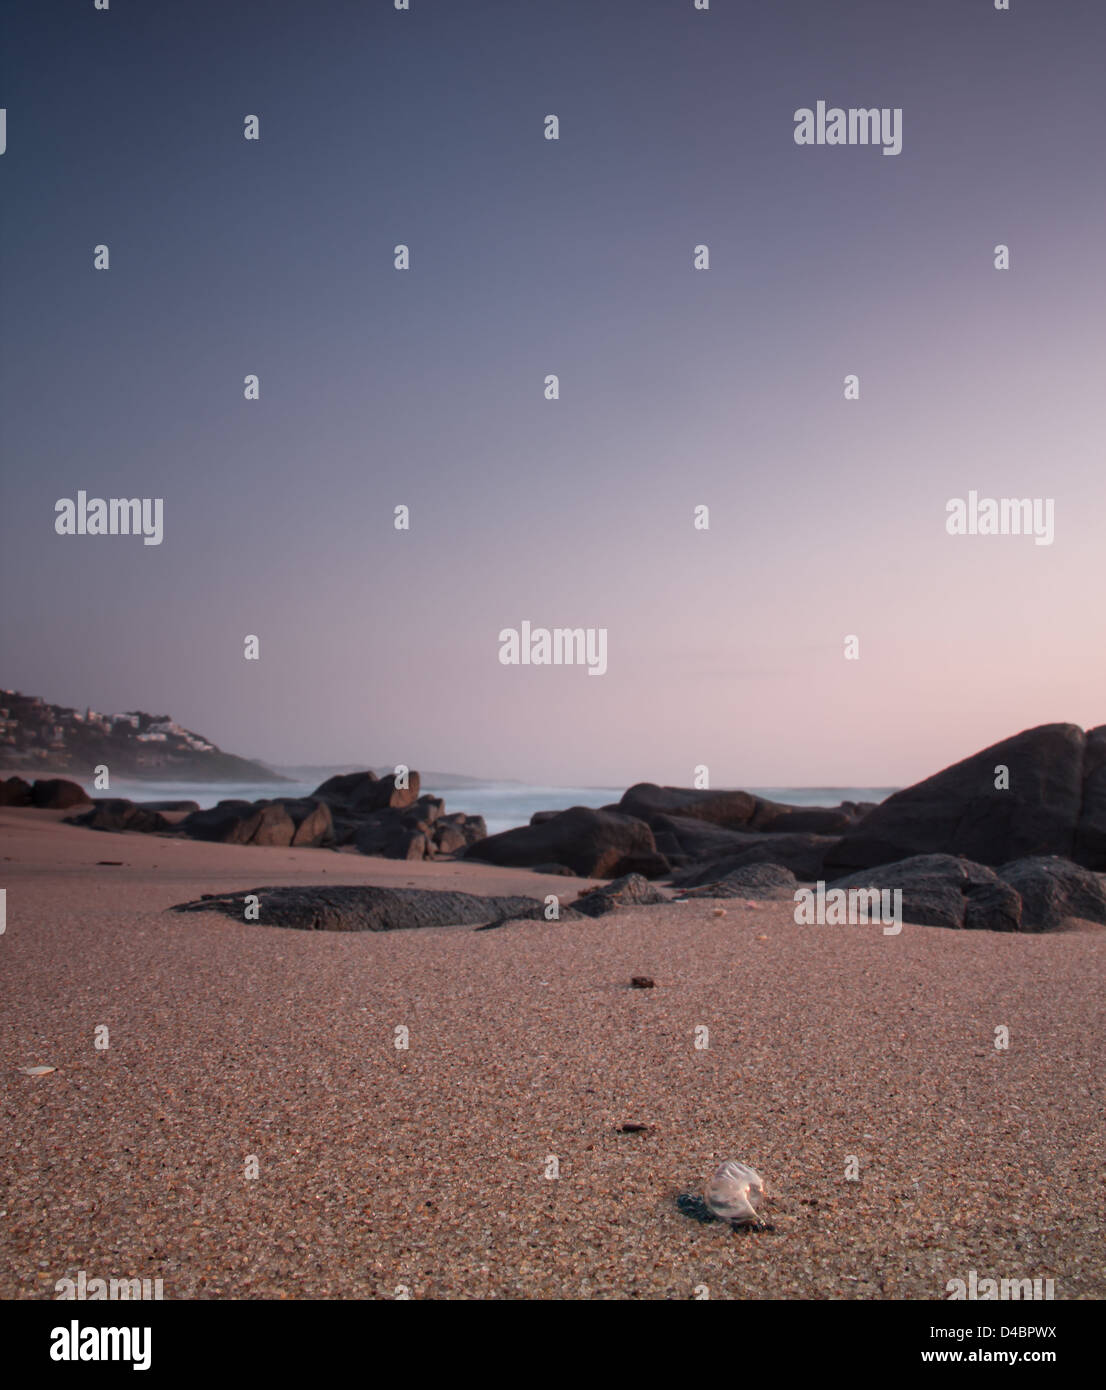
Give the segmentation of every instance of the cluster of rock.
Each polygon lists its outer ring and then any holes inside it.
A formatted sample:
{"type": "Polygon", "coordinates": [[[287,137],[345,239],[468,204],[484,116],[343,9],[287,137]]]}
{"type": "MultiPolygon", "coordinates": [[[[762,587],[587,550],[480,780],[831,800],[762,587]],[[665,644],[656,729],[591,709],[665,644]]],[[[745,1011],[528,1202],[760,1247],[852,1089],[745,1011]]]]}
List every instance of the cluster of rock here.
{"type": "Polygon", "coordinates": [[[466,850],[466,857],[497,864],[557,871],[560,865],[581,876],[600,877],[638,873],[650,879],[669,878],[687,896],[744,896],[763,888],[776,897],[798,882],[825,881],[829,887],[902,888],[904,919],[922,924],[1027,931],[1052,930],[1068,915],[1106,923],[1106,899],[1100,874],[1106,870],[1106,725],[1085,733],[1076,726],[1059,724],[1031,729],[990,747],[877,804],[846,802],[836,808],[783,806],[743,791],[702,791],[642,784],[631,787],[617,803],[595,810],[580,807],[534,815],[530,825],[486,838],[466,850]]]}
{"type": "Polygon", "coordinates": [[[742,791],[718,792],[689,790],[642,783],[630,788],[618,802],[599,809],[574,807],[562,812],[537,812],[529,825],[485,838],[466,851],[466,857],[513,867],[542,867],[552,872],[558,864],[583,877],[612,877],[637,872],[647,878],[662,878],[683,867],[726,858],[734,868],[746,863],[781,863],[801,877],[817,878],[828,849],[872,807],[850,802],[836,808],[786,806],[742,791]]]}
{"type": "MultiPolygon", "coordinates": [[[[455,854],[487,835],[483,817],[446,813],[443,799],[420,793],[420,775],[413,770],[403,780],[366,771],[332,777],[306,798],[278,798],[255,801],[228,799],[202,811],[195,802],[134,802],[120,798],[98,798],[70,822],[101,830],[175,833],[205,841],[266,846],[347,848],[368,855],[417,861],[455,854]]],[[[59,780],[34,785],[46,789],[38,799],[6,802],[66,808],[90,801],[76,784],[59,780]]]]}
{"type": "MultiPolygon", "coordinates": [[[[901,891],[902,920],[918,925],[1011,932],[1044,932],[1059,929],[1069,917],[1106,924],[1106,883],[1103,876],[1057,856],[1031,856],[1009,862],[994,869],[954,855],[918,855],[886,865],[877,866],[826,882],[825,891],[860,889],[901,891]]],[[[709,871],[701,869],[678,876],[683,881],[678,900],[756,896],[759,900],[792,900],[800,882],[787,868],[763,863],[732,870],[719,879],[711,879],[709,871]]]]}

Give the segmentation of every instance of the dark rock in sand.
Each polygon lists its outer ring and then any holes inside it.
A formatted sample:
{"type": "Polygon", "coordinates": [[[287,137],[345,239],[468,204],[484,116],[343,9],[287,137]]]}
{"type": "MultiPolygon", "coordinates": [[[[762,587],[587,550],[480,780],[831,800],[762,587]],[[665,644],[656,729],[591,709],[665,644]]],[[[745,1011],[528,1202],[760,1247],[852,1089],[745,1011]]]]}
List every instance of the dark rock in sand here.
{"type": "Polygon", "coordinates": [[[1083,771],[1083,786],[1081,811],[1075,830],[1073,857],[1077,862],[1093,870],[1106,871],[1106,724],[1088,731],[1086,736],[1083,771]]]}
{"type": "Polygon", "coordinates": [[[1022,930],[1020,896],[989,867],[949,855],[935,854],[915,857],[866,869],[827,884],[827,893],[832,889],[872,888],[878,890],[902,890],[902,919],[913,924],[1010,932],[1022,930]]]}
{"type": "Polygon", "coordinates": [[[815,881],[823,877],[823,866],[829,851],[839,843],[838,838],[808,834],[759,834],[755,832],[739,835],[733,831],[735,843],[741,847],[723,857],[705,862],[695,862],[673,874],[672,883],[682,887],[696,887],[725,878],[736,870],[757,864],[776,864],[788,869],[800,880],[815,881]]]}
{"type": "Polygon", "coordinates": [[[92,809],[80,815],[67,818],[67,822],[98,830],[119,833],[126,831],[145,833],[153,833],[171,829],[171,824],[161,813],[123,798],[97,798],[92,809]]]}
{"type": "Polygon", "coordinates": [[[1020,895],[1022,904],[1021,927],[1022,931],[1041,932],[1056,930],[1070,916],[1106,925],[1106,885],[1097,873],[1064,859],[1051,857],[1027,857],[1002,865],[998,871],[999,877],[1020,895]]]}
{"type": "Polygon", "coordinates": [[[961,855],[973,861],[992,866],[1031,855],[1072,855],[1083,796],[1084,733],[1074,725],[1054,724],[1031,729],[996,744],[886,799],[845,835],[826,861],[827,876],[926,854],[961,855]],[[1009,768],[1009,789],[995,790],[996,770],[1000,765],[1009,768]]]}
{"type": "Polygon", "coordinates": [[[639,873],[630,873],[577,897],[572,904],[573,909],[578,913],[591,917],[597,917],[614,911],[620,907],[657,905],[670,900],[639,873]]]}
{"type": "Polygon", "coordinates": [[[738,868],[716,881],[685,890],[680,896],[691,898],[745,898],[780,899],[793,896],[798,884],[795,874],[782,866],[770,863],[760,863],[738,868]]]}
{"type": "Polygon", "coordinates": [[[575,877],[572,869],[567,866],[562,864],[551,863],[549,864],[540,864],[528,866],[532,872],[537,873],[555,876],[564,876],[575,877]]]}
{"type": "Polygon", "coordinates": [[[516,896],[481,897],[453,891],[443,892],[415,889],[392,889],[360,885],[356,886],[263,887],[227,895],[213,895],[174,907],[177,912],[216,911],[240,921],[245,921],[245,898],[250,892],[259,898],[259,925],[299,929],[355,932],[396,930],[483,923],[545,909],[536,899],[516,896]]]}
{"type": "Polygon", "coordinates": [[[325,803],[311,798],[252,802],[230,799],[221,801],[216,807],[191,813],[180,822],[179,829],[192,838],[214,842],[284,847],[288,846],[311,847],[330,843],[333,837],[331,814],[325,803]]]}
{"type": "Polygon", "coordinates": [[[670,865],[656,850],[651,829],[643,822],[631,817],[598,811],[584,807],[574,807],[538,824],[518,828],[485,838],[468,847],[465,857],[510,867],[528,867],[534,864],[563,863],[579,876],[609,878],[631,872],[641,873],[647,877],[660,877],[669,871],[670,865]]]}
{"type": "Polygon", "coordinates": [[[0,781],[0,806],[28,806],[32,804],[32,786],[19,776],[13,776],[4,781],[0,781]]]}
{"type": "Polygon", "coordinates": [[[31,802],[36,807],[46,809],[67,809],[74,806],[90,804],[91,799],[77,783],[64,779],[36,780],[31,790],[31,802]]]}

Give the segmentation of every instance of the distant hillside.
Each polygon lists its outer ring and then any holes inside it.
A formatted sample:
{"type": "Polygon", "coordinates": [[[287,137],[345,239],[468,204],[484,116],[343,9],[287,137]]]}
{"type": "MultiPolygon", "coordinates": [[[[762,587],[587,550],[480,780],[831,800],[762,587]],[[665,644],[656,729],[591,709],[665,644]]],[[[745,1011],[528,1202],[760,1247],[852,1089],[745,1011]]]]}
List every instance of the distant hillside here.
{"type": "Polygon", "coordinates": [[[169,716],[132,711],[117,716],[50,705],[40,698],[0,689],[0,767],[10,773],[69,773],[90,780],[97,766],[105,763],[113,776],[187,781],[282,782],[286,779],[265,765],[221,751],[214,743],[176,724],[169,716]]]}

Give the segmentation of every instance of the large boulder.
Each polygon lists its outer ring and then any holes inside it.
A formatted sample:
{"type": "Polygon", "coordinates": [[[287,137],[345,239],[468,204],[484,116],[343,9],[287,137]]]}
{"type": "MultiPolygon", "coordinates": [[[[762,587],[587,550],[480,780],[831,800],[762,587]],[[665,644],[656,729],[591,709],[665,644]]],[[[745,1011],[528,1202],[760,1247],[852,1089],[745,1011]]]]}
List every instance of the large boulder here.
{"type": "Polygon", "coordinates": [[[0,782],[0,806],[28,806],[32,804],[32,790],[31,785],[19,776],[13,776],[0,782]]]}
{"type": "Polygon", "coordinates": [[[668,861],[657,852],[652,832],[643,821],[630,816],[574,806],[538,824],[514,829],[479,840],[467,848],[465,857],[504,866],[521,867],[552,863],[564,864],[580,877],[612,878],[636,871],[649,878],[661,877],[671,869],[668,861]]]}
{"type": "Polygon", "coordinates": [[[844,806],[835,808],[810,806],[810,807],[785,805],[763,801],[749,828],[766,833],[808,833],[822,835],[841,835],[855,824],[858,817],[844,806]]]}
{"type": "Polygon", "coordinates": [[[1031,729],[996,744],[888,798],[845,834],[826,860],[827,873],[842,873],[928,854],[958,855],[991,867],[1029,855],[1072,855],[1083,796],[1084,733],[1074,725],[1054,724],[1031,729]],[[1009,788],[996,790],[996,781],[1002,781],[1001,767],[1009,770],[1009,788]]]}
{"type": "Polygon", "coordinates": [[[1084,756],[1082,805],[1075,833],[1073,856],[1077,862],[1093,870],[1106,871],[1106,725],[1087,731],[1084,756]]]}
{"type": "Polygon", "coordinates": [[[33,806],[45,809],[67,809],[74,806],[89,804],[91,799],[77,783],[64,779],[56,778],[36,780],[31,791],[31,798],[33,806]]]}
{"type": "Polygon", "coordinates": [[[823,876],[827,854],[840,843],[837,837],[804,834],[738,833],[733,831],[734,848],[724,856],[690,864],[673,874],[673,883],[685,887],[695,887],[720,880],[736,870],[759,864],[775,864],[790,870],[797,879],[814,882],[823,876]]]}
{"type": "Polygon", "coordinates": [[[334,776],[326,780],[312,793],[312,797],[324,800],[332,807],[358,814],[364,814],[383,809],[405,809],[419,800],[420,777],[417,771],[409,771],[406,787],[397,787],[395,773],[380,779],[372,770],[334,776]]]}
{"type": "Polygon", "coordinates": [[[1022,906],[1022,930],[1036,932],[1052,931],[1061,926],[1066,918],[1077,918],[1106,925],[1106,888],[1101,877],[1092,871],[1064,859],[1049,857],[1028,857],[1000,866],[998,876],[1020,895],[1022,906]]]}
{"type": "Polygon", "coordinates": [[[644,819],[655,832],[670,830],[669,820],[677,820],[685,825],[690,821],[730,830],[781,833],[839,834],[852,826],[867,811],[852,803],[835,808],[795,806],[772,801],[744,791],[714,791],[663,787],[648,783],[640,783],[628,789],[614,809],[644,819]]]}
{"type": "Polygon", "coordinates": [[[742,829],[748,825],[756,813],[760,799],[745,791],[718,791],[683,789],[641,782],[629,788],[616,806],[620,812],[651,823],[655,816],[689,817],[703,820],[718,826],[742,829]]]}
{"type": "Polygon", "coordinates": [[[902,892],[902,919],[912,924],[1012,932],[1023,930],[1020,894],[988,867],[950,855],[934,854],[911,857],[901,861],[876,866],[839,878],[828,884],[826,890],[872,889],[902,892]]]}

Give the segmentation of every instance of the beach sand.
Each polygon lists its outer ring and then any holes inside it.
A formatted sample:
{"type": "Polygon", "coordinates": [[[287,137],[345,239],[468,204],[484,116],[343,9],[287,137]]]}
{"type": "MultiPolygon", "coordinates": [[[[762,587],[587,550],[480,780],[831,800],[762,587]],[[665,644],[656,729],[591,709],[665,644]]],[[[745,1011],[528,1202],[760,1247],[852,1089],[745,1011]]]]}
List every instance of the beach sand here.
{"type": "Polygon", "coordinates": [[[595,920],[370,934],[304,933],[165,909],[202,894],[281,883],[370,883],[573,897],[583,882],[471,864],[395,862],[319,851],[226,846],[70,828],[53,812],[0,810],[0,886],[7,889],[7,933],[0,937],[0,1028],[3,1194],[0,1198],[0,1296],[50,1299],[61,1277],[162,1277],[166,1298],[460,1297],[679,1298],[776,1298],[942,1298],[951,1278],[1053,1278],[1056,1299],[1106,1297],[1101,1057],[1106,932],[1087,929],[1034,938],[914,927],[796,927],[790,903],[697,902],[623,911],[595,920]],[[749,1234],[695,1221],[676,1206],[727,1157],[749,1162],[767,1181],[769,1230],[749,1234]],[[995,1050],[997,1026],[1010,1028],[1009,1050],[995,1050]],[[35,1078],[17,1070],[36,1063],[58,1069],[35,1078]],[[629,988],[633,975],[653,976],[654,990],[629,988]],[[98,1025],[109,1027],[108,1050],[93,1046],[98,1025]],[[409,1029],[409,1049],[393,1046],[398,1024],[409,1029]],[[845,1180],[849,1156],[858,1158],[860,1181],[845,1180]],[[709,1048],[695,1048],[698,1026],[709,1028],[709,1048]]]}

